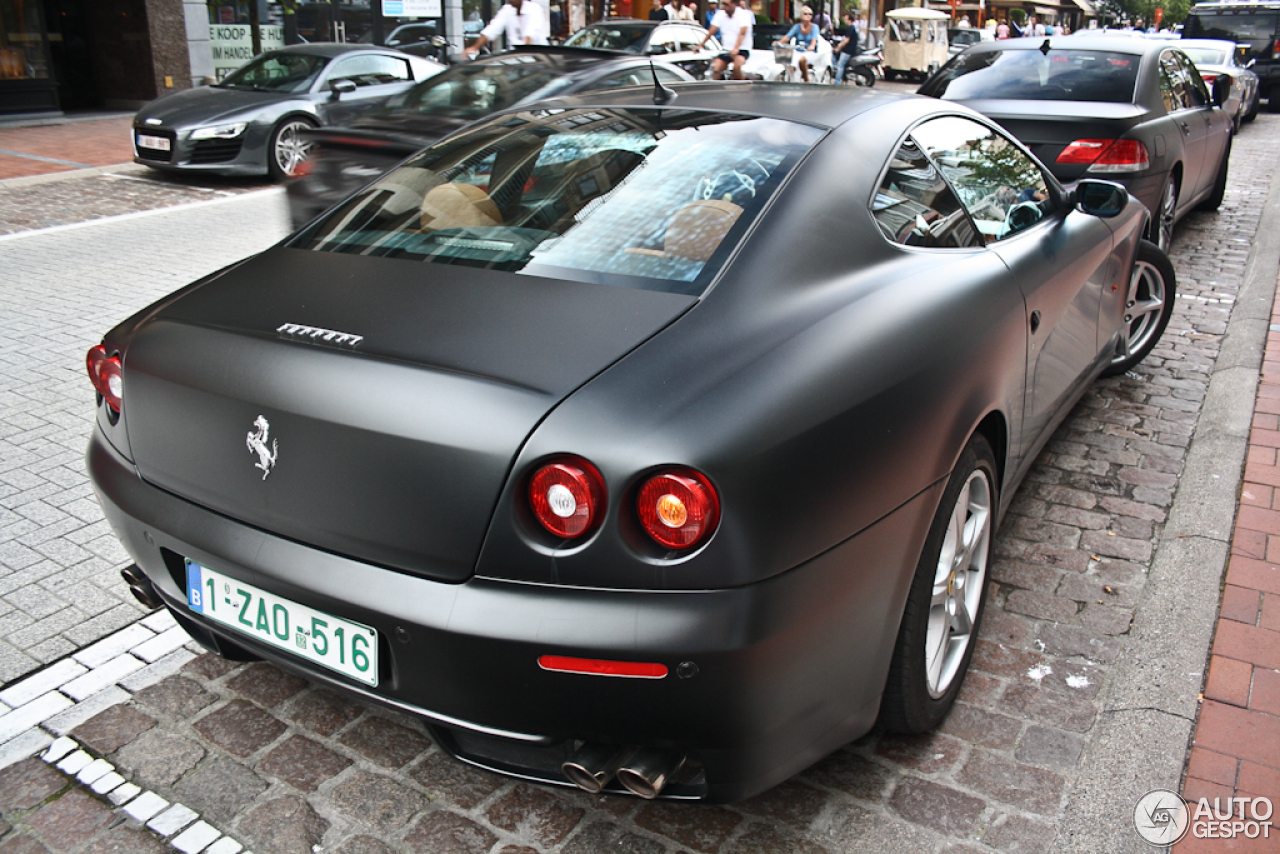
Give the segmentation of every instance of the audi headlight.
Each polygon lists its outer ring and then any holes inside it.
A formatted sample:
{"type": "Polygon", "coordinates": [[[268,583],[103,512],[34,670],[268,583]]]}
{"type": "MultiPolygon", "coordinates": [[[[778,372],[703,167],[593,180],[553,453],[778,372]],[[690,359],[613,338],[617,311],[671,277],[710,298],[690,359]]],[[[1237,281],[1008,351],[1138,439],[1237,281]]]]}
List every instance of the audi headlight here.
{"type": "Polygon", "coordinates": [[[194,140],[217,139],[232,139],[242,134],[247,126],[247,122],[236,123],[200,128],[192,132],[190,138],[194,140]]]}

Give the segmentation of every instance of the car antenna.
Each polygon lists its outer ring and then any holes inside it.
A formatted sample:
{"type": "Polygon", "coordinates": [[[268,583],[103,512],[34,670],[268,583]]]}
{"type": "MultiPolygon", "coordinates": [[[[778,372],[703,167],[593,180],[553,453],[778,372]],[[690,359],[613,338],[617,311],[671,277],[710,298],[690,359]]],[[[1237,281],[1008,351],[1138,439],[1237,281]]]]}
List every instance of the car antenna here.
{"type": "Polygon", "coordinates": [[[1039,49],[1042,54],[1046,55],[1051,51],[1050,39],[1046,38],[1039,49]]]}
{"type": "Polygon", "coordinates": [[[654,87],[653,100],[656,105],[664,105],[677,98],[677,93],[672,89],[662,84],[658,79],[653,61],[650,58],[650,68],[654,83],[654,87]]]}

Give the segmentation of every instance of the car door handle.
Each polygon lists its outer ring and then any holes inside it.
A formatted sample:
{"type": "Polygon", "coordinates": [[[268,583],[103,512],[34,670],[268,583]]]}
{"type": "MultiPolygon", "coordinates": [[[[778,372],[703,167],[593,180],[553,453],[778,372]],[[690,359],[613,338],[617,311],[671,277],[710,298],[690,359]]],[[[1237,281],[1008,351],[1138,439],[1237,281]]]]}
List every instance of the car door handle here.
{"type": "Polygon", "coordinates": [[[1191,131],[1189,125],[1185,122],[1180,121],[1179,124],[1181,128],[1184,133],[1189,135],[1191,131]]]}
{"type": "Polygon", "coordinates": [[[1030,316],[1030,330],[1033,335],[1039,328],[1041,321],[1041,313],[1037,310],[1033,310],[1030,316]]]}

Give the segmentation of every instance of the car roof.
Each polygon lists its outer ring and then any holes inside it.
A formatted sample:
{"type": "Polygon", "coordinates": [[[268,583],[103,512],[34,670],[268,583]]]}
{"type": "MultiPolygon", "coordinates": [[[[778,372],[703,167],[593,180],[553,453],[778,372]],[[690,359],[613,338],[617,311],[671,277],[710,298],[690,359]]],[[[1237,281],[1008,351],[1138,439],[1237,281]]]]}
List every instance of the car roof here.
{"type": "Polygon", "coordinates": [[[1179,41],[1184,46],[1221,50],[1234,54],[1237,48],[1237,44],[1233,41],[1222,39],[1183,39],[1179,41]]]}
{"type": "Polygon", "coordinates": [[[1206,2],[1196,3],[1189,12],[1219,11],[1223,10],[1262,11],[1273,11],[1280,10],[1280,3],[1275,0],[1206,0],[1206,2]]]}
{"type": "Polygon", "coordinates": [[[535,45],[523,45],[517,48],[477,58],[465,64],[466,67],[510,64],[513,58],[522,55],[537,55],[540,59],[541,63],[566,75],[573,74],[598,66],[604,62],[635,61],[639,59],[647,63],[648,59],[626,51],[597,48],[588,48],[535,45]]]}
{"type": "MultiPolygon", "coordinates": [[[[937,107],[943,102],[921,96],[891,92],[881,89],[851,89],[844,87],[752,81],[703,82],[672,84],[668,87],[677,94],[676,99],[661,106],[671,109],[682,108],[768,117],[833,128],[862,113],[884,104],[913,99],[925,106],[937,107]]],[[[558,108],[603,107],[654,107],[653,88],[643,86],[589,93],[539,102],[558,108]]]]}
{"type": "Polygon", "coordinates": [[[1172,40],[1153,40],[1135,36],[1127,38],[1087,35],[1078,32],[1067,36],[1043,36],[981,42],[968,49],[970,54],[1010,50],[1038,50],[1047,42],[1052,50],[1090,50],[1141,55],[1158,52],[1170,46],[1176,47],[1172,40]]]}
{"type": "Polygon", "coordinates": [[[288,46],[276,49],[274,53],[311,55],[331,57],[351,52],[358,52],[363,51],[385,53],[397,53],[393,49],[369,44],[353,43],[307,43],[288,46]]]}

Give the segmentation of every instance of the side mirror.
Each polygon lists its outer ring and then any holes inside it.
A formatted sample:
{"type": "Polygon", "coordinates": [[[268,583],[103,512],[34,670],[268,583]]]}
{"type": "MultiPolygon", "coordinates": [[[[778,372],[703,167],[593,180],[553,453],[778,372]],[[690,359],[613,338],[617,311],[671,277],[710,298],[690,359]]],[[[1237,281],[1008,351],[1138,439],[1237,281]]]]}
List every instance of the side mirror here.
{"type": "Polygon", "coordinates": [[[1129,200],[1128,190],[1122,185],[1112,182],[1094,179],[1082,179],[1077,183],[1073,193],[1073,199],[1076,206],[1085,213],[1102,218],[1111,218],[1123,211],[1129,200]]]}
{"type": "Polygon", "coordinates": [[[341,79],[332,82],[330,88],[335,98],[343,94],[349,94],[357,90],[357,85],[352,81],[348,79],[341,79]]]}
{"type": "Polygon", "coordinates": [[[1221,73],[1214,81],[1211,91],[1213,102],[1216,106],[1225,106],[1230,97],[1231,89],[1233,82],[1231,77],[1221,73]]]}

